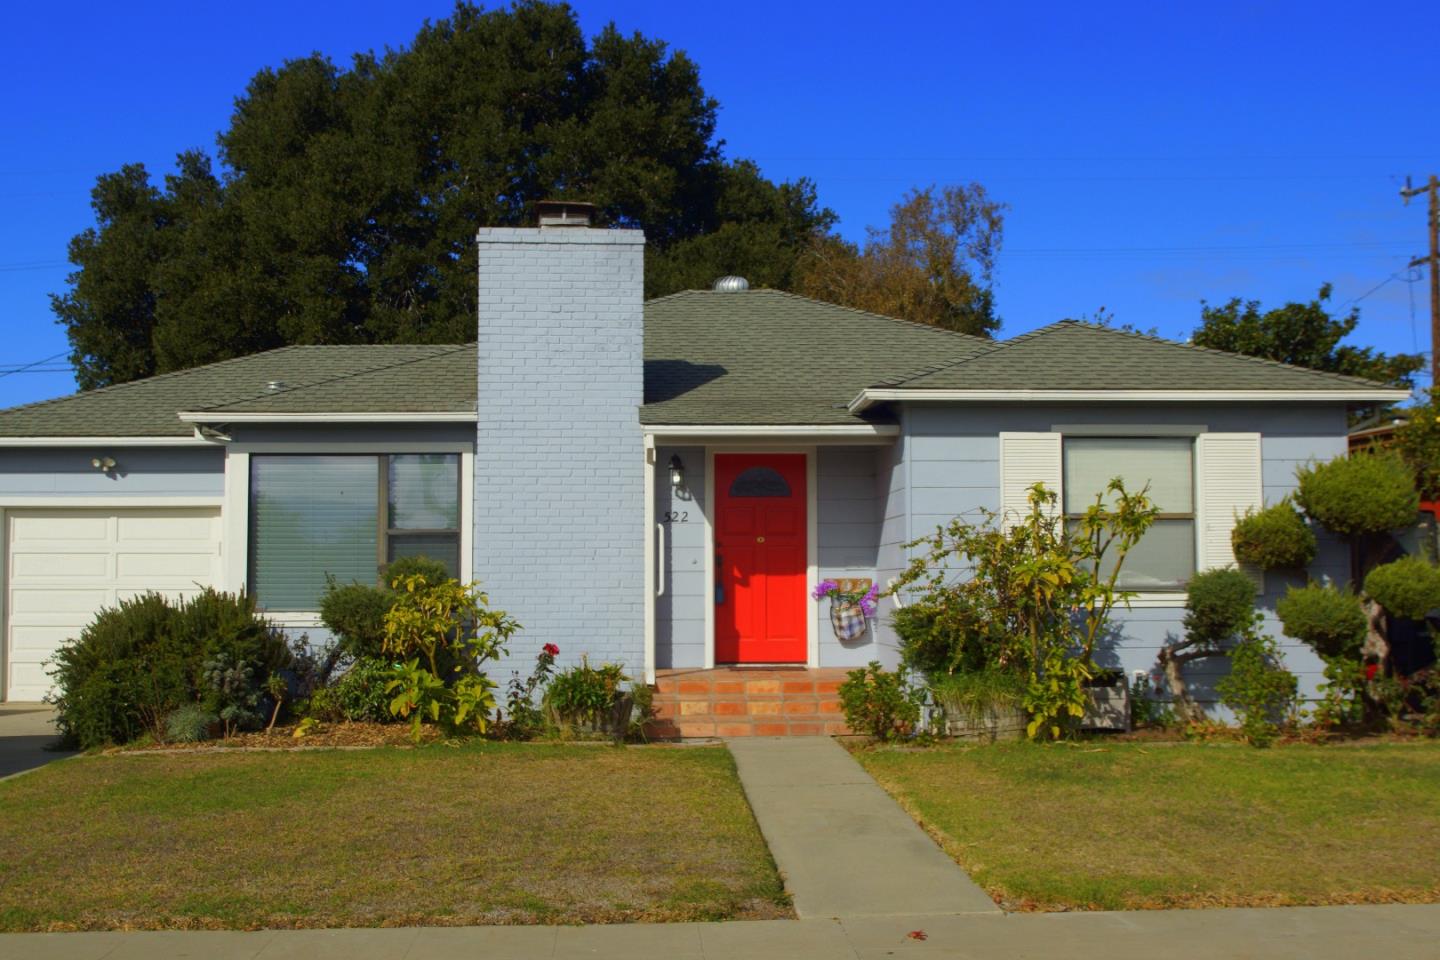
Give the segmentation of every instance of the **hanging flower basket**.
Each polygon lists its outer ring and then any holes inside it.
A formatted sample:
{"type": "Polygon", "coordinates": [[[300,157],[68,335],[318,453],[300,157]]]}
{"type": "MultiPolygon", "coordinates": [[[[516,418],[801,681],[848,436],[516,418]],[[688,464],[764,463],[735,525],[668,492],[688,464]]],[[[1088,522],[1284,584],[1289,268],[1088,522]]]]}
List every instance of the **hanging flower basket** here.
{"type": "Polygon", "coordinates": [[[812,596],[817,600],[830,598],[830,619],[835,636],[842,641],[856,641],[868,634],[868,619],[876,613],[878,599],[878,587],[872,583],[866,592],[845,592],[838,581],[827,579],[817,584],[812,596]]]}

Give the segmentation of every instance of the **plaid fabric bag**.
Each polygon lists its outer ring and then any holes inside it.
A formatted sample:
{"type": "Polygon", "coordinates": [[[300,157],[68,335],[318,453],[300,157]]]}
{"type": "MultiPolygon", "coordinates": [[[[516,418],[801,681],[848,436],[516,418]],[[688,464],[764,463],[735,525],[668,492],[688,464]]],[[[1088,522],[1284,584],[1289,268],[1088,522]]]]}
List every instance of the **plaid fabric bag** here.
{"type": "Polygon", "coordinates": [[[843,641],[857,640],[865,636],[868,630],[867,619],[859,602],[852,600],[841,600],[832,596],[830,608],[830,618],[834,632],[837,638],[843,641]]]}

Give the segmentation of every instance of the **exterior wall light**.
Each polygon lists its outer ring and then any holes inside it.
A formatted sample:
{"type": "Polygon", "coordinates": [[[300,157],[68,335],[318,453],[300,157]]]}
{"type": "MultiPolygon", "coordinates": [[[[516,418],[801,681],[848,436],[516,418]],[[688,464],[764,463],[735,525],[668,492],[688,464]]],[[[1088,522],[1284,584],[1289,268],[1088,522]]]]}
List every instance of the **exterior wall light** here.
{"type": "Polygon", "coordinates": [[[92,467],[105,473],[109,473],[115,470],[117,463],[113,458],[107,456],[92,458],[91,463],[92,467]]]}
{"type": "Polygon", "coordinates": [[[677,490],[683,487],[684,483],[684,466],[678,455],[672,455],[668,466],[670,482],[672,487],[677,490]]]}

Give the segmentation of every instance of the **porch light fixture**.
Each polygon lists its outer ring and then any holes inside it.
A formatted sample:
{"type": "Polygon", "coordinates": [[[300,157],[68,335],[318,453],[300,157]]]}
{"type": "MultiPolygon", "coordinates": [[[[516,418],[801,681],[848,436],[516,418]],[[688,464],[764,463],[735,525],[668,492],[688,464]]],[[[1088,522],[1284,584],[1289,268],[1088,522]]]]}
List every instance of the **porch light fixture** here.
{"type": "Polygon", "coordinates": [[[684,466],[678,455],[672,455],[668,464],[669,476],[672,488],[677,490],[684,486],[684,466]]]}
{"type": "Polygon", "coordinates": [[[117,464],[115,460],[107,456],[92,458],[91,463],[92,468],[108,473],[116,469],[117,464]]]}

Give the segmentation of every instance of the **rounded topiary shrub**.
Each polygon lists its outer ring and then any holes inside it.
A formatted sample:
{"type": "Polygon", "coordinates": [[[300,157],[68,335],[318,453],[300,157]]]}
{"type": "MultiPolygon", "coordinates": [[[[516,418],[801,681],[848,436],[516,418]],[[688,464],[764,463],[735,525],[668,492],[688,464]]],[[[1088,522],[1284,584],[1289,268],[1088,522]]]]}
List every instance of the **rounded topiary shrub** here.
{"type": "Polygon", "coordinates": [[[1307,645],[1318,654],[1328,658],[1357,656],[1367,632],[1367,620],[1359,598],[1351,591],[1311,582],[1303,588],[1291,587],[1276,606],[1276,613],[1282,624],[1285,634],[1307,645]]]}
{"type": "Polygon", "coordinates": [[[1231,568],[1218,568],[1196,574],[1188,584],[1183,623],[1188,637],[1200,643],[1218,644],[1241,633],[1254,620],[1255,584],[1244,572],[1231,568]]]}
{"type": "Polygon", "coordinates": [[[1414,474],[1399,456],[1388,452],[1358,454],[1304,467],[1297,471],[1298,487],[1295,496],[1296,503],[1311,518],[1328,530],[1344,536],[1356,536],[1382,533],[1407,527],[1415,523],[1420,501],[1414,485],[1414,474]]]}
{"type": "Polygon", "coordinates": [[[1232,544],[1236,558],[1242,563],[1254,565],[1266,570],[1305,567],[1315,558],[1317,547],[1316,536],[1288,498],[1258,511],[1250,510],[1237,521],[1232,533],[1232,544]]]}
{"type": "Polygon", "coordinates": [[[1416,620],[1423,619],[1427,613],[1440,608],[1440,569],[1419,557],[1409,556],[1374,568],[1364,579],[1364,592],[1394,616],[1416,620]]]}

